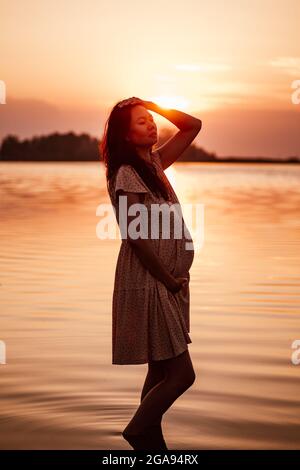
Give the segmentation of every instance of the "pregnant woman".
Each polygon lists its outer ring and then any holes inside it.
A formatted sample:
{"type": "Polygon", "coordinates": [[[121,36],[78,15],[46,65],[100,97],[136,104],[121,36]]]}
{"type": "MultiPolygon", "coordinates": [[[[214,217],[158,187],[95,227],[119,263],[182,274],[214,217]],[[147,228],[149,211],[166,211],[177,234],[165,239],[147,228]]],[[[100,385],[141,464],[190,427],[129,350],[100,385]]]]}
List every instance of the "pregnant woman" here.
{"type": "Polygon", "coordinates": [[[188,349],[190,326],[190,310],[189,271],[194,257],[193,242],[183,219],[179,200],[164,172],[194,140],[202,126],[201,120],[175,109],[165,109],[152,102],[133,97],[115,104],[106,123],[100,149],[105,164],[108,191],[122,235],[122,241],[117,261],[112,302],[112,364],[148,364],[148,370],[141,395],[140,406],[121,434],[134,450],[167,449],[162,433],[161,422],[164,412],[195,382],[195,374],[188,349]],[[148,110],[157,112],[172,122],[179,130],[175,135],[155,151],[151,150],[157,141],[157,128],[152,115],[148,110]],[[151,236],[153,223],[153,208],[155,204],[167,206],[169,210],[169,236],[164,235],[161,225],[156,225],[156,236],[151,236]],[[136,203],[140,204],[145,214],[139,227],[145,236],[132,236],[132,225],[137,216],[130,212],[130,207],[136,203]],[[175,235],[175,223],[181,221],[181,236],[175,235]]]}

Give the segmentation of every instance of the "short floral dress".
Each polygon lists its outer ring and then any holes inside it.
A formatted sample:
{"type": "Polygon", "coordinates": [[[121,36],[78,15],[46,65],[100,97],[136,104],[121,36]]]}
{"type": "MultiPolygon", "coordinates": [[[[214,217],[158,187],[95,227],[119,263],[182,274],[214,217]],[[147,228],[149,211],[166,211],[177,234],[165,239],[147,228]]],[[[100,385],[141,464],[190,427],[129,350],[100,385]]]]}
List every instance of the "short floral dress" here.
{"type": "MultiPolygon", "coordinates": [[[[161,226],[159,229],[159,236],[155,238],[148,237],[155,251],[170,273],[176,277],[188,277],[188,285],[175,294],[168,290],[166,286],[151,274],[141,262],[130,241],[126,238],[122,239],[116,265],[112,303],[112,364],[141,364],[175,357],[187,349],[187,343],[193,343],[189,335],[190,329],[190,290],[189,286],[190,276],[189,270],[194,258],[193,240],[182,216],[182,236],[174,238],[174,219],[171,213],[170,238],[162,238],[161,226]],[[188,241],[189,249],[185,248],[188,241]]],[[[181,207],[174,190],[164,172],[158,152],[153,152],[151,156],[153,164],[157,172],[167,185],[171,194],[171,200],[166,200],[153,194],[133,167],[127,164],[122,165],[118,170],[110,189],[109,194],[115,213],[118,208],[116,193],[118,189],[145,194],[144,204],[148,211],[150,218],[150,204],[177,203],[181,207]]]]}

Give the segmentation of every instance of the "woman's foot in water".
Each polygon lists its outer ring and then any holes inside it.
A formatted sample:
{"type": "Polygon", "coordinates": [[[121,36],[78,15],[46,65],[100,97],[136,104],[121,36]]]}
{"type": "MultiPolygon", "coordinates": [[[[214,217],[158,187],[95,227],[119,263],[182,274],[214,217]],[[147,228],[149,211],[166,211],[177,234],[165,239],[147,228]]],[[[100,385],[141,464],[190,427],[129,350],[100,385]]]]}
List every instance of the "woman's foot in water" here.
{"type": "Polygon", "coordinates": [[[134,450],[168,450],[162,432],[161,425],[153,425],[146,428],[142,434],[129,434],[125,429],[122,433],[123,438],[132,446],[134,450]]]}
{"type": "Polygon", "coordinates": [[[162,431],[161,424],[157,424],[159,425],[154,425],[150,426],[147,430],[152,437],[153,437],[155,445],[157,445],[158,446],[154,448],[156,449],[161,450],[168,450],[166,443],[164,439],[162,431]]]}

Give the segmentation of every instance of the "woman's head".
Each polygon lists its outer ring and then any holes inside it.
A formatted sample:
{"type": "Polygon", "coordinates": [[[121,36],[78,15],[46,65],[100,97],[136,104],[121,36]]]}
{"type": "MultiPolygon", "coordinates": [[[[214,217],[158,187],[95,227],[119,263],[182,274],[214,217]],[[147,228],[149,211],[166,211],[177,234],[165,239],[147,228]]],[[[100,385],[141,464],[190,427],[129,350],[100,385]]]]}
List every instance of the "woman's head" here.
{"type": "Polygon", "coordinates": [[[125,139],[130,142],[136,147],[152,148],[152,147],[157,141],[157,128],[153,117],[151,113],[143,106],[138,104],[130,107],[130,120],[125,139]]]}
{"type": "Polygon", "coordinates": [[[106,123],[103,137],[100,149],[104,161],[107,167],[109,163],[114,164],[117,168],[119,162],[127,160],[130,154],[136,153],[137,148],[143,148],[152,151],[152,147],[157,141],[157,128],[152,115],[149,112],[142,104],[137,104],[137,100],[121,100],[113,108],[106,123]],[[109,162],[109,153],[114,161],[109,162]]]}
{"type": "Polygon", "coordinates": [[[129,100],[122,100],[113,107],[106,122],[103,136],[99,148],[101,154],[106,168],[106,175],[108,183],[122,164],[129,164],[133,166],[145,182],[148,187],[155,192],[159,192],[167,199],[169,195],[167,191],[166,186],[156,174],[155,168],[152,162],[144,159],[138,154],[138,149],[149,150],[152,154],[152,147],[157,141],[157,128],[152,115],[149,112],[143,105],[129,100]]]}

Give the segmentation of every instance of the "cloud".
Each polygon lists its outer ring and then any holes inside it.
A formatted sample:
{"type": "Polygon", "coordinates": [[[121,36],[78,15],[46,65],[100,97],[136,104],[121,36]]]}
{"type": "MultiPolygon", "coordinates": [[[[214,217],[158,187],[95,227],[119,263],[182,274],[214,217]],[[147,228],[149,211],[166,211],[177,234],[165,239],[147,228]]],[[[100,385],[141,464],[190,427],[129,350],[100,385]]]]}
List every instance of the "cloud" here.
{"type": "Polygon", "coordinates": [[[300,78],[300,57],[279,57],[277,58],[269,61],[268,64],[272,67],[280,69],[289,75],[295,76],[299,76],[300,78]]]}
{"type": "Polygon", "coordinates": [[[199,72],[197,71],[206,72],[210,72],[230,70],[232,67],[231,65],[223,63],[211,62],[200,62],[202,63],[192,64],[179,64],[175,66],[176,71],[177,70],[191,72],[199,72]]]}
{"type": "Polygon", "coordinates": [[[160,74],[155,74],[154,77],[156,79],[159,81],[164,82],[175,82],[176,80],[177,79],[173,76],[171,76],[160,74]]]}

